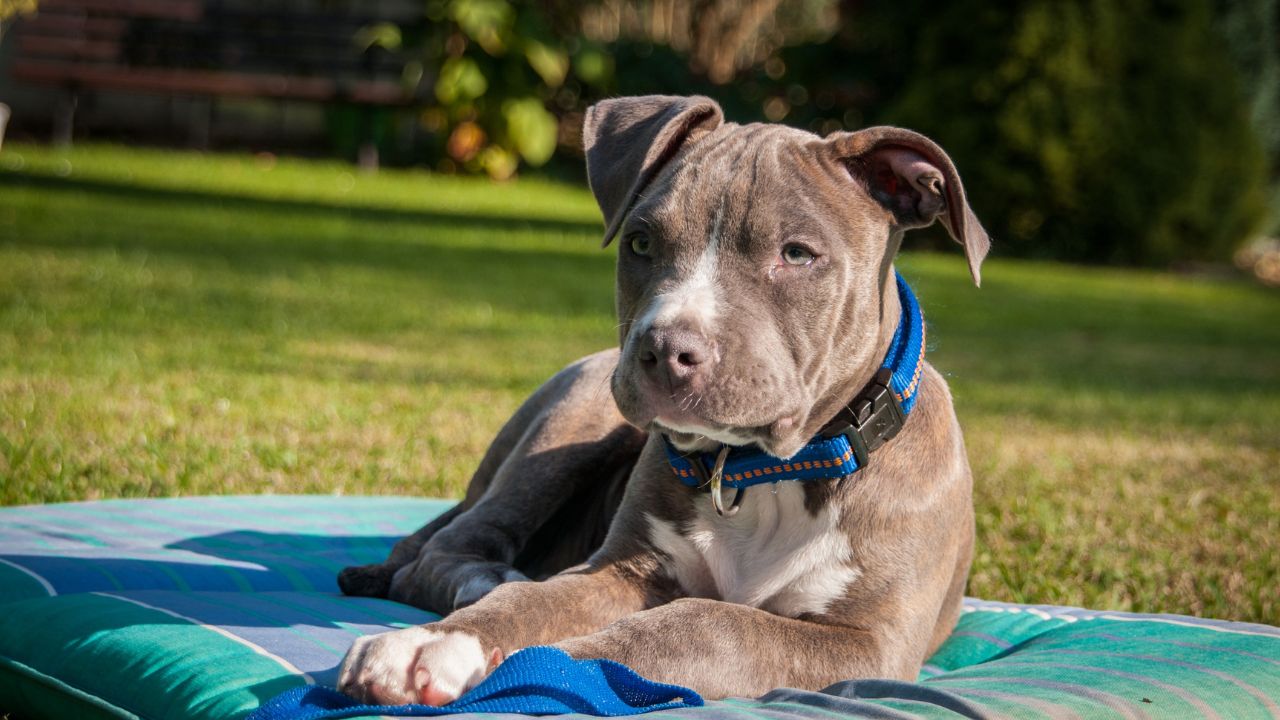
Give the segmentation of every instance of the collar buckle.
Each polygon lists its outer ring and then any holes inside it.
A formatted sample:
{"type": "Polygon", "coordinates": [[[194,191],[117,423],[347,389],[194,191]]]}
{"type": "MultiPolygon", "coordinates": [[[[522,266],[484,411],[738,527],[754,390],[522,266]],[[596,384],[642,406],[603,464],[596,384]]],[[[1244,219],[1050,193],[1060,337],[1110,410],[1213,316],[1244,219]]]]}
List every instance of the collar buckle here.
{"type": "Polygon", "coordinates": [[[838,424],[822,434],[826,437],[846,436],[859,469],[868,466],[870,453],[882,446],[898,434],[905,422],[905,414],[900,403],[891,388],[892,371],[888,368],[880,368],[869,383],[853,400],[847,408],[852,420],[838,424]]]}

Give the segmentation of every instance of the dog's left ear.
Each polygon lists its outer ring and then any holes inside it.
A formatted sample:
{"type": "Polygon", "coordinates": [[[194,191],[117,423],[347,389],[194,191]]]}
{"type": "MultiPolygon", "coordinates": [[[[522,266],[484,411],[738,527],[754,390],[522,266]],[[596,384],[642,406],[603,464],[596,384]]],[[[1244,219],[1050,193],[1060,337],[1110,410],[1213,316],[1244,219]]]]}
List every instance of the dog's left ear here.
{"type": "Polygon", "coordinates": [[[639,193],[684,146],[723,124],[723,114],[718,104],[706,97],[642,96],[604,100],[588,108],[584,119],[583,138],[590,187],[602,211],[607,227],[603,243],[607,246],[618,230],[639,193]]]}
{"type": "Polygon", "coordinates": [[[981,285],[980,266],[990,247],[990,239],[969,206],[959,175],[946,153],[934,142],[921,134],[900,128],[883,126],[833,135],[826,141],[857,181],[863,183],[871,197],[893,213],[899,226],[905,228],[926,227],[939,218],[955,241],[963,245],[975,285],[981,285]]]}

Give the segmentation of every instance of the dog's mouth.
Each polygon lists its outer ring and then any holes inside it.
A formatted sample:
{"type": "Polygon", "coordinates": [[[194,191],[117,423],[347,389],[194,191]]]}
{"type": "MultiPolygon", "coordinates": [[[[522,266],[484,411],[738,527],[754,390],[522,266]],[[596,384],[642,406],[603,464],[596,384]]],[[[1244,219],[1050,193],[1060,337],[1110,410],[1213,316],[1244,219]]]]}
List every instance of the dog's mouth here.
{"type": "Polygon", "coordinates": [[[797,415],[789,414],[765,424],[750,426],[728,426],[701,419],[656,417],[649,423],[650,431],[663,433],[678,450],[689,452],[705,452],[714,450],[724,445],[739,447],[754,445],[774,456],[784,458],[794,455],[806,442],[802,437],[797,442],[799,422],[797,415]]]}
{"type": "Polygon", "coordinates": [[[756,443],[756,434],[748,430],[740,428],[714,427],[698,424],[678,423],[656,417],[651,424],[651,430],[664,434],[677,449],[684,451],[708,451],[723,445],[744,446],[756,443]]]}

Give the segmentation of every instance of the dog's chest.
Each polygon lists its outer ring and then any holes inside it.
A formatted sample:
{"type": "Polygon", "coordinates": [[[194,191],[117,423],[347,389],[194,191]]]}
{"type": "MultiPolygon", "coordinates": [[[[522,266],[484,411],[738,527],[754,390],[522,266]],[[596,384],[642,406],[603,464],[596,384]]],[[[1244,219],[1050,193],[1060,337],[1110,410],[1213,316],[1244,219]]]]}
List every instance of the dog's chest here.
{"type": "Polygon", "coordinates": [[[757,486],[748,490],[738,514],[727,518],[717,516],[708,499],[698,504],[696,517],[683,528],[649,515],[650,536],[654,546],[667,557],[670,573],[690,596],[717,598],[792,617],[807,613],[824,613],[832,601],[844,595],[859,575],[848,539],[834,511],[825,508],[811,514],[804,506],[804,491],[800,482],[784,482],[769,486],[757,486]]]}

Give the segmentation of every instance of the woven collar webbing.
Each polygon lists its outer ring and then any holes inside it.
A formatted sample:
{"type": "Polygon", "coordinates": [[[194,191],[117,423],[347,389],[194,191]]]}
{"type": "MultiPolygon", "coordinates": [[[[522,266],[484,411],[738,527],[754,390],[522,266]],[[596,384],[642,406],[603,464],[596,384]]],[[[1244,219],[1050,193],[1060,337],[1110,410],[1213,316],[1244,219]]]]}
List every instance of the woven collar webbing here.
{"type": "MultiPolygon", "coordinates": [[[[834,421],[794,456],[784,460],[770,455],[754,447],[734,447],[724,463],[722,484],[730,489],[789,480],[823,480],[844,478],[855,473],[866,464],[867,455],[894,435],[915,404],[925,352],[925,324],[917,298],[901,275],[896,275],[898,294],[902,312],[881,370],[849,407],[841,411],[841,417],[851,413],[851,422],[842,425],[834,421]]],[[[664,436],[664,446],[674,474],[687,486],[698,487],[706,483],[707,472],[716,462],[716,453],[689,454],[681,452],[664,436]]]]}

